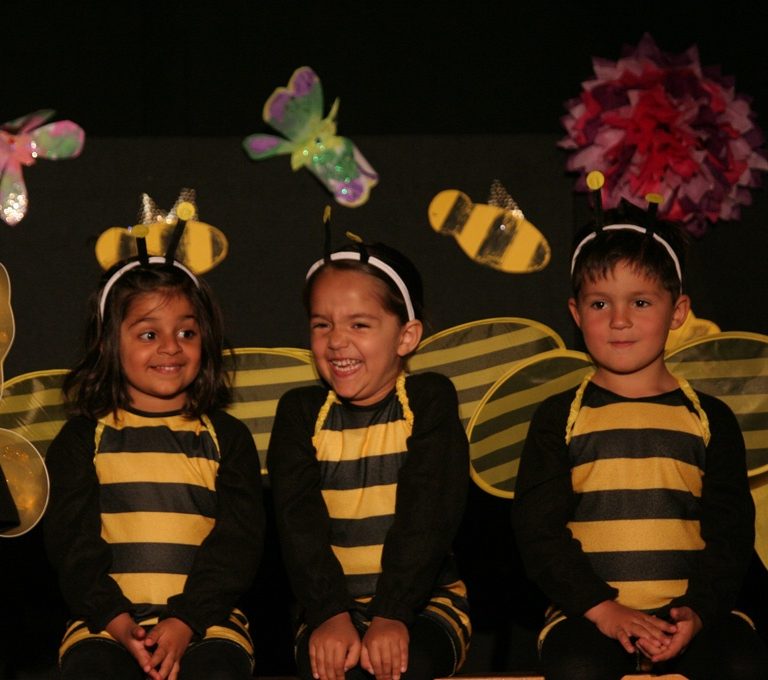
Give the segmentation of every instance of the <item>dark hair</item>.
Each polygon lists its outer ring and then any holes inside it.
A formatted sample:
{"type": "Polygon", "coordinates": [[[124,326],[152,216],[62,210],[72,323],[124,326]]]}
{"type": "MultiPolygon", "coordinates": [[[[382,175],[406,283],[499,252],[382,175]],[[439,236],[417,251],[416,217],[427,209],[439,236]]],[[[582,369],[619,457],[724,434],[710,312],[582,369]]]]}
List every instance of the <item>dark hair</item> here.
{"type": "MultiPolygon", "coordinates": [[[[395,282],[382,270],[368,263],[358,260],[344,260],[325,261],[306,282],[303,291],[303,300],[306,311],[310,313],[311,292],[315,282],[321,273],[330,269],[363,272],[383,282],[386,293],[382,298],[382,304],[388,311],[396,315],[403,325],[409,320],[405,301],[395,282]]],[[[410,295],[415,318],[422,321],[424,316],[423,287],[421,276],[412,262],[404,255],[395,249],[380,243],[368,245],[352,244],[334,252],[365,249],[369,256],[378,258],[394,269],[403,281],[410,295]]]]}
{"type": "Polygon", "coordinates": [[[122,322],[136,298],[149,293],[165,292],[168,297],[183,296],[190,302],[197,318],[201,339],[201,360],[199,373],[187,390],[187,402],[182,412],[189,417],[198,417],[207,412],[227,405],[230,399],[229,378],[223,366],[223,325],[221,311],[210,289],[204,281],[199,280],[199,287],[189,275],[174,265],[141,266],[127,271],[116,281],[106,297],[103,321],[99,309],[99,301],[105,284],[113,273],[124,263],[120,263],[105,274],[97,291],[91,296],[86,334],[85,354],[64,380],[63,388],[73,414],[85,415],[95,419],[129,405],[129,399],[120,359],[120,334],[122,322]]]}
{"type": "MultiPolygon", "coordinates": [[[[625,262],[632,268],[658,281],[672,296],[674,302],[682,292],[682,284],[673,260],[666,248],[649,233],[621,229],[598,231],[596,237],[584,244],[577,258],[571,277],[573,295],[577,298],[585,280],[593,281],[603,278],[621,262],[625,262]]],[[[667,242],[676,254],[683,272],[686,240],[683,230],[673,223],[658,221],[652,225],[652,230],[667,242]]],[[[643,226],[648,217],[638,209],[640,220],[631,208],[624,207],[606,214],[605,224],[631,224],[643,226]]],[[[591,223],[576,236],[572,250],[591,232],[595,232],[595,226],[591,223]]]]}

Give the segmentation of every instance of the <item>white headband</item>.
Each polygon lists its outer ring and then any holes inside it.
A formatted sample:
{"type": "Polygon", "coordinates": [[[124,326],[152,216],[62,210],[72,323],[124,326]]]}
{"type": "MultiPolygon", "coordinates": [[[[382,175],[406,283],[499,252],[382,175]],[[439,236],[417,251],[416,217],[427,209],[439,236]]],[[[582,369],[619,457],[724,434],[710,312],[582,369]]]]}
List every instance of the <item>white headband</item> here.
{"type": "MultiPolygon", "coordinates": [[[[111,289],[114,285],[126,272],[144,264],[139,260],[133,260],[120,268],[112,275],[104,286],[99,301],[100,316],[103,321],[107,298],[111,289]]],[[[195,275],[186,266],[175,260],[167,261],[166,257],[162,256],[153,256],[148,258],[148,264],[171,264],[186,273],[199,289],[199,282],[195,275]]]]}
{"type": "MultiPolygon", "coordinates": [[[[655,232],[651,232],[651,236],[666,249],[673,262],[680,282],[682,287],[682,276],[680,262],[674,250],[666,240],[655,232]]],[[[637,225],[629,224],[611,224],[603,227],[601,231],[612,231],[629,230],[644,234],[648,234],[648,229],[637,225]]],[[[571,276],[575,268],[576,261],[581,251],[586,244],[598,236],[598,232],[591,232],[579,242],[575,249],[571,262],[571,276]]]]}
{"type": "MultiPolygon", "coordinates": [[[[400,275],[389,264],[374,256],[370,256],[367,261],[368,264],[382,271],[394,282],[401,294],[405,303],[409,322],[415,319],[414,309],[408,289],[400,275]]],[[[361,253],[357,251],[341,251],[330,254],[330,260],[347,260],[362,261],[361,253]]],[[[307,280],[322,266],[328,262],[324,258],[315,262],[309,269],[305,278],[307,280]]]]}

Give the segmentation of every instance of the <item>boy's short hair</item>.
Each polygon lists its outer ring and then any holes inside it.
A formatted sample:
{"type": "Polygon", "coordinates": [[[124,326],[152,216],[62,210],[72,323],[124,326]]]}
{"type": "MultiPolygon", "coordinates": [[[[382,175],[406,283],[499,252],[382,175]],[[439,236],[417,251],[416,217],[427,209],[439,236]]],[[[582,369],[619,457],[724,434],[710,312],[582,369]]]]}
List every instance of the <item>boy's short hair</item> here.
{"type": "MultiPolygon", "coordinates": [[[[674,302],[682,292],[682,281],[675,263],[668,250],[649,233],[642,233],[629,229],[597,231],[597,236],[583,245],[574,264],[571,279],[573,294],[577,299],[585,280],[592,281],[603,278],[621,262],[625,262],[638,271],[660,282],[663,288],[669,291],[674,302]]],[[[682,271],[686,243],[685,232],[673,223],[657,221],[651,229],[667,242],[676,254],[682,271]]],[[[647,215],[634,207],[623,206],[618,210],[606,212],[605,224],[634,224],[642,226],[648,219],[647,215]]],[[[596,231],[594,222],[581,230],[574,240],[574,249],[588,234],[596,231]]]]}

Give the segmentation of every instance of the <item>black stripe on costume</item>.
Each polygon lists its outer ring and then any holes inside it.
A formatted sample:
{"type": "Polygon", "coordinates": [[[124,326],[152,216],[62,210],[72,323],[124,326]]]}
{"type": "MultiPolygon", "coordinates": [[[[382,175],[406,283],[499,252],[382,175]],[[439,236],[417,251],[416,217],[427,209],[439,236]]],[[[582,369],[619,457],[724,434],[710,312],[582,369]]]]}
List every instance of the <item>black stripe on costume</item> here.
{"type": "Polygon", "coordinates": [[[399,471],[406,457],[406,452],[369,456],[363,458],[336,462],[332,461],[320,461],[319,464],[324,490],[346,490],[358,488],[393,484],[397,483],[399,471]]]}
{"type": "Polygon", "coordinates": [[[345,579],[348,591],[352,598],[369,597],[376,592],[376,587],[379,577],[379,573],[374,574],[346,575],[345,579]]]}
{"type": "Polygon", "coordinates": [[[325,430],[338,431],[354,429],[367,429],[372,426],[389,424],[403,419],[402,407],[398,399],[392,399],[389,404],[377,405],[372,417],[372,410],[367,407],[355,407],[346,403],[344,409],[331,408],[325,421],[321,428],[325,430]]]}
{"type": "Polygon", "coordinates": [[[190,573],[195,555],[200,547],[196,545],[191,545],[160,543],[137,543],[111,543],[110,547],[113,558],[111,569],[111,573],[155,573],[186,574],[190,573]]]}
{"type": "Polygon", "coordinates": [[[454,639],[454,630],[445,620],[452,621],[461,632],[462,640],[457,641],[464,646],[468,644],[470,640],[470,632],[463,623],[456,610],[468,612],[469,607],[466,599],[454,596],[448,593],[443,592],[433,594],[428,606],[440,611],[439,613],[425,608],[420,615],[436,620],[444,619],[441,623],[449,632],[454,639]],[[453,608],[441,602],[435,602],[434,598],[440,596],[449,598],[454,607],[453,608]]]}
{"type": "Polygon", "coordinates": [[[395,519],[393,514],[359,519],[333,519],[331,525],[331,544],[341,547],[356,547],[370,545],[381,545],[381,541],[395,519]]]}
{"type": "Polygon", "coordinates": [[[699,501],[690,492],[667,489],[625,489],[623,490],[598,491],[576,494],[577,506],[573,516],[573,521],[596,521],[634,519],[672,519],[699,520],[699,501]]]}
{"type": "Polygon", "coordinates": [[[704,470],[705,447],[700,437],[682,432],[663,429],[655,430],[660,434],[653,434],[654,428],[644,429],[618,429],[580,434],[573,437],[570,444],[569,453],[572,464],[577,465],[593,462],[599,459],[622,458],[639,459],[657,457],[668,458],[695,465],[704,470]],[[651,446],[648,442],[660,442],[658,447],[651,446]]]}
{"type": "Polygon", "coordinates": [[[591,553],[587,553],[591,564],[597,574],[606,581],[645,581],[687,579],[691,573],[695,560],[700,559],[701,551],[626,551],[591,553]]]}
{"type": "Polygon", "coordinates": [[[198,514],[212,518],[216,518],[216,492],[200,486],[176,483],[127,482],[112,484],[102,484],[100,488],[101,513],[144,512],[165,512],[189,514],[198,514]]]}
{"type": "Polygon", "coordinates": [[[173,431],[166,427],[127,427],[117,430],[110,427],[104,427],[99,445],[98,453],[144,453],[148,452],[182,454],[190,458],[200,457],[211,460],[218,460],[219,456],[212,438],[206,431],[200,434],[190,431],[173,431]]]}

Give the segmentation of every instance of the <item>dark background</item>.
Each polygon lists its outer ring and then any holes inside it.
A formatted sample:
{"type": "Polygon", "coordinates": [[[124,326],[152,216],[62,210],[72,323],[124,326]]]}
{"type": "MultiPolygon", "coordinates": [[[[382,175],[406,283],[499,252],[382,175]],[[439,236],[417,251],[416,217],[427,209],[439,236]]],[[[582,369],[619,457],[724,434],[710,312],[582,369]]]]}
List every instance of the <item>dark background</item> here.
{"type": "MultiPolygon", "coordinates": [[[[581,82],[592,75],[591,57],[619,58],[622,44],[636,44],[648,30],[663,50],[677,53],[697,43],[703,66],[720,65],[752,99],[759,123],[766,125],[768,47],[764,38],[768,5],[736,2],[705,13],[700,3],[638,2],[626,7],[601,3],[426,2],[405,7],[344,2],[219,2],[47,3],[1,1],[3,27],[0,39],[3,90],[0,118],[7,121],[39,108],[51,108],[86,129],[86,145],[79,160],[39,163],[25,171],[30,199],[29,215],[14,229],[0,223],[0,260],[10,272],[18,336],[5,363],[5,379],[30,371],[69,367],[78,354],[86,299],[100,275],[92,250],[96,238],[107,227],[135,223],[142,191],[168,210],[182,187],[196,188],[200,218],[228,234],[230,256],[207,277],[222,299],[233,346],[306,346],[300,295],[305,270],[321,253],[320,215],[330,197],[306,169],[293,174],[286,156],[254,164],[239,146],[246,134],[269,131],[260,118],[265,99],[301,65],[313,66],[323,82],[327,104],[340,97],[339,131],[355,142],[382,178],[361,209],[333,208],[338,234],[350,228],[370,240],[381,239],[409,253],[424,275],[432,333],[471,320],[497,316],[522,316],[551,325],[571,348],[579,344],[566,312],[568,251],[573,232],[588,216],[583,197],[570,191],[575,178],[564,171],[566,154],[556,147],[565,101],[579,94],[581,82]],[[484,203],[493,178],[501,179],[552,246],[552,263],[542,272],[526,276],[501,274],[467,259],[452,239],[433,233],[425,216],[430,199],[442,189],[457,188],[484,203]]],[[[468,670],[485,671],[534,667],[533,638],[544,601],[523,577],[508,525],[511,504],[473,489],[457,549],[471,593],[476,633],[468,670]]],[[[739,221],[717,224],[690,248],[686,281],[696,315],[715,321],[722,329],[768,333],[765,302],[768,196],[759,188],[739,221]]],[[[65,614],[36,530],[24,538],[0,541],[1,631],[6,675],[51,667],[65,614]]],[[[261,576],[247,602],[257,639],[258,673],[290,673],[289,595],[272,535],[261,576]]],[[[756,560],[743,598],[765,633],[766,571],[756,560]]]]}

